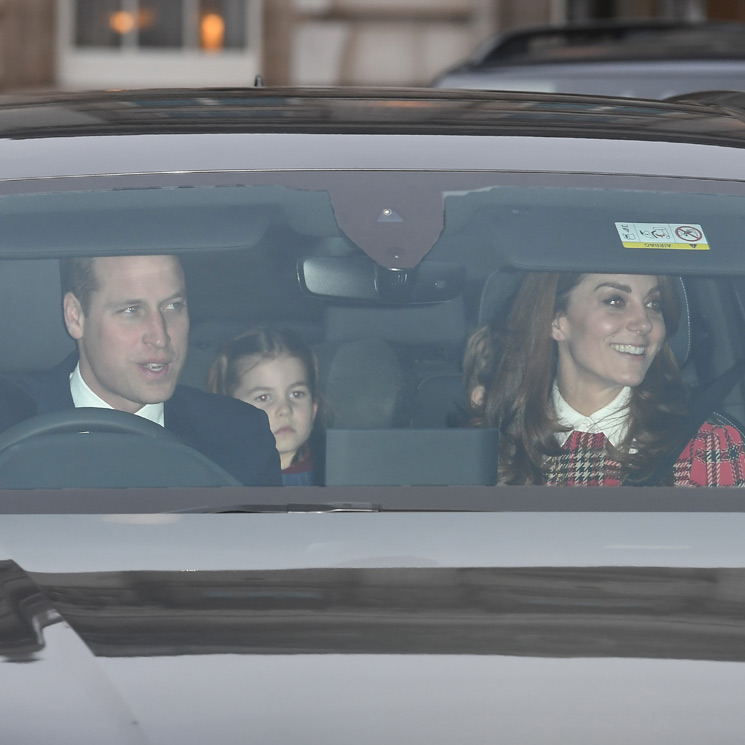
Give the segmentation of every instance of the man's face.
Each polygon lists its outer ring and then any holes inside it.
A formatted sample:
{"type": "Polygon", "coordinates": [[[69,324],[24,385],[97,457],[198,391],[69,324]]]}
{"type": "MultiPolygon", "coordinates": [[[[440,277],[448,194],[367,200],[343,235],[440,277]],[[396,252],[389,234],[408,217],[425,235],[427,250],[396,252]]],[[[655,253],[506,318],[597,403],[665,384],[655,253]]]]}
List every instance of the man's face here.
{"type": "Polygon", "coordinates": [[[133,413],[146,404],[164,402],[172,396],[187,353],[189,324],[183,271],[177,259],[171,256],[129,256],[97,258],[93,264],[99,288],[92,293],[88,314],[84,314],[76,297],[68,292],[64,299],[65,321],[70,334],[78,342],[81,375],[89,387],[113,408],[133,413]]]}

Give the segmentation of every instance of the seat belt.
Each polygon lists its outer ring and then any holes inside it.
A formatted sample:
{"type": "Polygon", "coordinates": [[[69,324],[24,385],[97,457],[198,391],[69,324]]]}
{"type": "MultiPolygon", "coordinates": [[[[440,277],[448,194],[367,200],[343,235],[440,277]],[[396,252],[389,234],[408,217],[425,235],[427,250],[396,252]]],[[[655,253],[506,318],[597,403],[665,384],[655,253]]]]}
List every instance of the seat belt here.
{"type": "Polygon", "coordinates": [[[721,404],[727,395],[745,374],[745,359],[741,359],[728,369],[694,398],[687,418],[678,435],[668,449],[659,457],[655,466],[648,476],[640,478],[635,477],[633,472],[628,474],[621,483],[622,486],[657,486],[661,484],[691,440],[694,439],[699,429],[721,404]]]}

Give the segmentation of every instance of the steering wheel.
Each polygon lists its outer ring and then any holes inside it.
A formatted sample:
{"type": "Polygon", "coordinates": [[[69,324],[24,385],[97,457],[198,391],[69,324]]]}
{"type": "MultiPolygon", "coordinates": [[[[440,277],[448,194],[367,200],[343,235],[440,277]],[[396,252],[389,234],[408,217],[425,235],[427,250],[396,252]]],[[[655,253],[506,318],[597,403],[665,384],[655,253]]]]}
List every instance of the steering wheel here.
{"type": "Polygon", "coordinates": [[[0,489],[34,489],[199,486],[205,487],[240,486],[241,482],[219,465],[181,440],[162,426],[136,415],[116,410],[93,408],[76,408],[33,417],[13,426],[0,436],[0,489]],[[95,433],[102,437],[78,437],[84,433],[95,433]],[[124,442],[116,435],[133,437],[124,442]]]}
{"type": "Polygon", "coordinates": [[[142,417],[122,411],[97,408],[81,407],[36,416],[14,425],[0,436],[0,452],[20,442],[40,436],[59,434],[70,434],[90,432],[136,435],[173,442],[180,442],[174,435],[163,427],[142,417]]]}

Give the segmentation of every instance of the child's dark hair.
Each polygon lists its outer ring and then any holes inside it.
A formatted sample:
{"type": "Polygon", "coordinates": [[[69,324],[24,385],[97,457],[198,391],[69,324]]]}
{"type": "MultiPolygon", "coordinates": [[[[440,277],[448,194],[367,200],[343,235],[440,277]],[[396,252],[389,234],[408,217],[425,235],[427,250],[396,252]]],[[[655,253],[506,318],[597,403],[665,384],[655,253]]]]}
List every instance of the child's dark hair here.
{"type": "Polygon", "coordinates": [[[258,326],[248,330],[222,347],[208,374],[207,387],[210,392],[226,395],[233,395],[240,384],[240,368],[237,363],[244,358],[255,356],[265,359],[274,359],[280,357],[289,357],[299,359],[305,367],[309,392],[315,403],[319,400],[318,381],[318,368],[315,355],[309,345],[295,332],[286,328],[273,328],[265,326],[258,326]]]}
{"type": "Polygon", "coordinates": [[[462,367],[463,386],[472,415],[483,416],[483,406],[479,407],[473,403],[472,396],[474,389],[480,386],[487,390],[495,374],[499,361],[500,344],[495,329],[490,325],[482,325],[475,329],[467,340],[462,367]]]}

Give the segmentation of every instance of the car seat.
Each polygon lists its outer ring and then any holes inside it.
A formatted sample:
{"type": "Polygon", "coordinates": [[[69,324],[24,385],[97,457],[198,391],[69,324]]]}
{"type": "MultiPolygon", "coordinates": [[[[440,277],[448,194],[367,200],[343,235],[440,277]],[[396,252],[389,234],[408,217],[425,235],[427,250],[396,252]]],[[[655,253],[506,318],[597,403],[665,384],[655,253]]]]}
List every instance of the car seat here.
{"type": "MultiPolygon", "coordinates": [[[[367,346],[388,347],[386,357],[392,365],[395,358],[399,372],[391,380],[391,385],[397,385],[394,409],[389,423],[381,423],[376,426],[398,427],[421,426],[419,413],[422,407],[418,391],[422,381],[435,375],[458,374],[466,331],[465,313],[462,297],[448,302],[394,307],[360,307],[330,306],[326,315],[326,337],[329,343],[337,344],[355,341],[363,348],[367,346]]],[[[431,422],[439,422],[439,414],[431,413],[431,422]]],[[[355,426],[350,423],[336,426],[355,426]]]]}
{"type": "MultiPolygon", "coordinates": [[[[326,483],[330,485],[483,485],[496,483],[496,433],[492,430],[456,429],[441,427],[436,414],[432,416],[433,428],[417,427],[418,391],[422,381],[441,375],[458,374],[465,335],[465,311],[461,298],[453,301],[427,305],[375,308],[331,306],[327,312],[327,345],[356,345],[348,360],[337,354],[336,359],[341,375],[351,382],[357,397],[367,401],[364,412],[355,413],[351,419],[337,416],[327,431],[326,483]],[[359,385],[360,376],[351,372],[353,367],[359,370],[369,365],[360,363],[360,358],[372,360],[384,369],[374,373],[371,389],[364,389],[359,385]]],[[[333,396],[333,375],[328,375],[329,399],[333,396]]]]}
{"type": "Polygon", "coordinates": [[[75,344],[67,332],[62,317],[62,301],[58,260],[49,259],[45,260],[3,260],[0,264],[0,311],[4,320],[0,327],[0,372],[14,373],[49,369],[59,363],[75,349],[75,344]]]}

